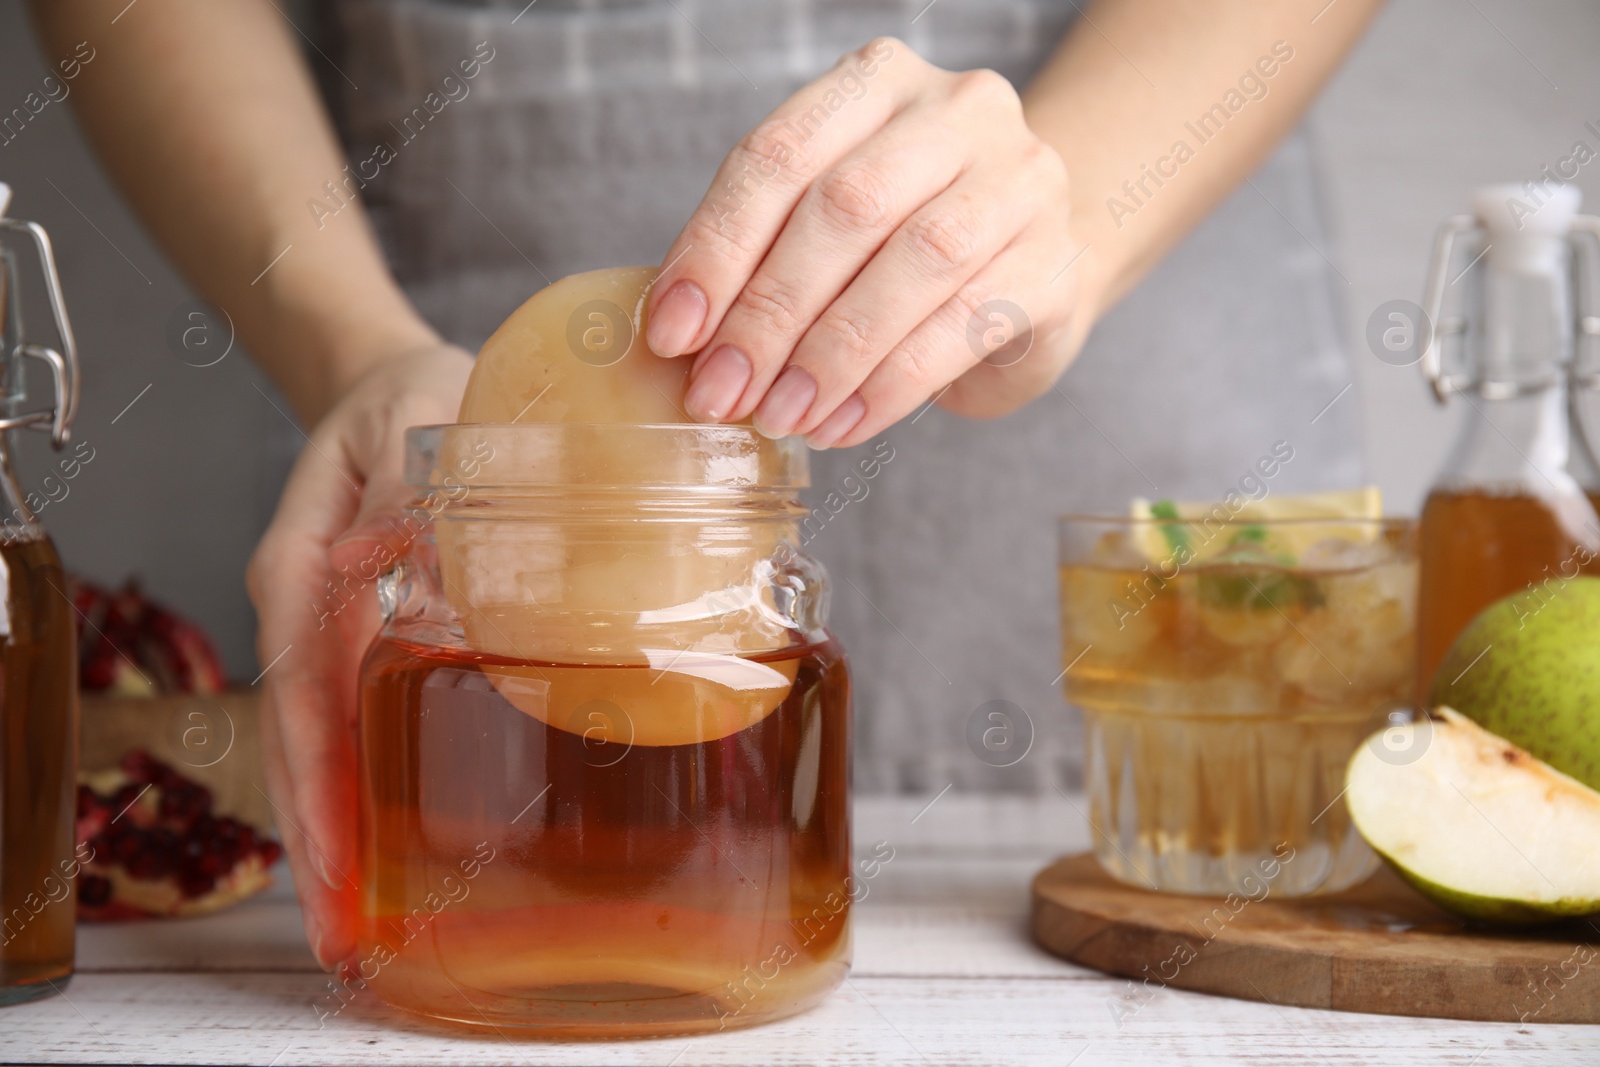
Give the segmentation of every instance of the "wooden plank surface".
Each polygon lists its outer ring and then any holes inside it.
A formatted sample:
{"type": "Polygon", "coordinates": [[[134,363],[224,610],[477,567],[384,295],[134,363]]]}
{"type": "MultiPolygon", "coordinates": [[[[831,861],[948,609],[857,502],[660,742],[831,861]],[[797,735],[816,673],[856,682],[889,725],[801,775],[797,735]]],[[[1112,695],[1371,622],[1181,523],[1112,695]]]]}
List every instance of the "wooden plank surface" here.
{"type": "Polygon", "coordinates": [[[6,1062],[340,1064],[384,1063],[627,1064],[1035,1064],[1127,1067],[1138,1064],[1454,1064],[1462,1066],[1600,1063],[1600,1028],[1453,1022],[1284,1008],[1166,989],[1151,993],[1050,956],[1032,944],[1027,934],[1028,882],[1051,859],[1089,844],[1077,799],[970,798],[949,793],[927,808],[929,798],[863,799],[857,804],[857,842],[864,852],[881,839],[896,849],[857,912],[856,965],[850,980],[818,1009],[772,1026],[702,1038],[587,1045],[555,1045],[440,1032],[396,1015],[365,994],[320,1029],[312,1004],[326,988],[302,942],[292,897],[284,886],[223,916],[82,931],[79,974],[62,996],[0,1011],[0,1059],[6,1062]]]}

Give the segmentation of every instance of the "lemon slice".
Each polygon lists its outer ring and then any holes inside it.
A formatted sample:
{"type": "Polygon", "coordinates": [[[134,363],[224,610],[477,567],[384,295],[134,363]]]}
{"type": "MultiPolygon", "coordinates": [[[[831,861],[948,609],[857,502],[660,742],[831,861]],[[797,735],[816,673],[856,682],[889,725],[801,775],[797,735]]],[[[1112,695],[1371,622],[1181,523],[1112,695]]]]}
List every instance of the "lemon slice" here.
{"type": "Polygon", "coordinates": [[[1309,546],[1332,539],[1366,544],[1378,539],[1382,514],[1381,492],[1375,485],[1356,489],[1299,495],[1275,494],[1247,504],[1233,512],[1220,500],[1201,503],[1178,503],[1134,498],[1129,514],[1136,521],[1130,536],[1140,552],[1153,563],[1164,563],[1185,547],[1192,561],[1214,558],[1242,541],[1255,542],[1287,566],[1299,562],[1309,546]],[[1330,520],[1327,525],[1313,520],[1330,520]]]}

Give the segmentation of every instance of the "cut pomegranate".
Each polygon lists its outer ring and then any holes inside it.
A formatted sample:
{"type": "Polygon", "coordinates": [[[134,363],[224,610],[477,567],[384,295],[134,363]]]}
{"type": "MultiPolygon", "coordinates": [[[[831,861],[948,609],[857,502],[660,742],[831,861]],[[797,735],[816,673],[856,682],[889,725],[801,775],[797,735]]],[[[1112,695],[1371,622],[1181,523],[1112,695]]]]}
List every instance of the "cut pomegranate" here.
{"type": "Polygon", "coordinates": [[[124,756],[119,768],[86,777],[77,795],[77,839],[91,850],[78,886],[78,914],[86,920],[108,921],[157,916],[185,916],[215,912],[271,886],[270,868],[283,853],[280,845],[243,822],[212,813],[212,792],[139,749],[124,756]]]}
{"type": "Polygon", "coordinates": [[[80,686],[86,692],[112,692],[125,696],[146,696],[161,693],[216,693],[225,688],[226,681],[219,657],[200,628],[144,596],[133,580],[114,593],[74,577],[69,582],[72,600],[77,609],[80,686]]]}

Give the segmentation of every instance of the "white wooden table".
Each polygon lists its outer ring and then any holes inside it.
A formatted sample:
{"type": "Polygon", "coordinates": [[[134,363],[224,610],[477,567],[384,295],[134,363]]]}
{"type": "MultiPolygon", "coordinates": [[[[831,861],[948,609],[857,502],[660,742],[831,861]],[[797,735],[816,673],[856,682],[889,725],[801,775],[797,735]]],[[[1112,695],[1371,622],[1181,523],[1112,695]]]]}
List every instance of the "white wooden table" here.
{"type": "Polygon", "coordinates": [[[202,919],[84,929],[80,933],[79,972],[63,995],[0,1011],[0,1061],[32,1063],[485,1064],[1035,1064],[1127,1067],[1138,1064],[1454,1064],[1467,1067],[1600,1064],[1600,1027],[1462,1023],[1281,1008],[1165,989],[1130,1015],[1129,984],[1061,961],[1033,946],[1026,933],[1027,885],[1034,872],[1058,854],[1088,847],[1081,802],[945,795],[929,800],[869,798],[857,802],[857,846],[863,852],[882,839],[896,850],[856,913],[855,970],[826,1003],[802,1016],[765,1027],[691,1039],[576,1045],[482,1039],[428,1030],[386,1010],[366,993],[320,1030],[312,1005],[327,984],[304,946],[296,908],[286,884],[230,912],[202,919]]]}

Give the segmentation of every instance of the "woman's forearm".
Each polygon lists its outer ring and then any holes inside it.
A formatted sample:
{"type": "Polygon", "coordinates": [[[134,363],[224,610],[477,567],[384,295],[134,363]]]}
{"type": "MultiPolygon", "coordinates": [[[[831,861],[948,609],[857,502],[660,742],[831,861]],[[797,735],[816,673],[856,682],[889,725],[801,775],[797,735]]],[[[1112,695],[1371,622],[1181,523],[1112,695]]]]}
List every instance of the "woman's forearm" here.
{"type": "Polygon", "coordinates": [[[384,263],[361,207],[345,187],[344,160],[287,22],[268,0],[165,0],[128,7],[125,0],[33,0],[33,17],[49,54],[66,54],[86,39],[97,53],[74,84],[73,100],[87,135],[141,218],[192,285],[231,317],[241,343],[264,365],[307,423],[316,422],[355,379],[385,357],[438,340],[399,291],[384,263]],[[347,203],[336,214],[312,213],[311,200],[328,203],[328,181],[347,203]]]}
{"type": "Polygon", "coordinates": [[[1099,0],[1089,5],[1054,58],[1025,94],[1026,117],[1036,133],[1064,156],[1071,177],[1074,233],[1088,250],[1079,264],[1086,298],[1098,312],[1110,307],[1219,201],[1245,179],[1296,122],[1381,5],[1381,0],[1206,0],[1099,0]]]}

